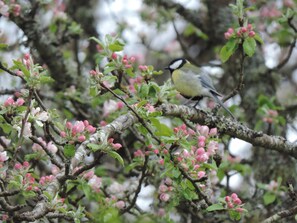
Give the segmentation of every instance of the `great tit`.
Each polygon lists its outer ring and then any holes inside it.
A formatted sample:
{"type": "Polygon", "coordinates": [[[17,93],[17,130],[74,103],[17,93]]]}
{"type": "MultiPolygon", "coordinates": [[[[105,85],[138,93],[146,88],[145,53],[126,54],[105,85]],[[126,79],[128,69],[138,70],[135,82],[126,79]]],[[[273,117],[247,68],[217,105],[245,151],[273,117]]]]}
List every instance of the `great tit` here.
{"type": "Polygon", "coordinates": [[[183,58],[177,58],[170,62],[170,64],[164,69],[168,69],[171,73],[172,80],[175,87],[178,92],[184,97],[188,99],[195,100],[199,101],[194,105],[196,106],[201,99],[205,96],[213,98],[218,104],[222,107],[231,115],[234,120],[235,118],[229,110],[217,96],[222,96],[214,87],[211,79],[207,73],[200,68],[192,64],[187,60],[183,58]]]}

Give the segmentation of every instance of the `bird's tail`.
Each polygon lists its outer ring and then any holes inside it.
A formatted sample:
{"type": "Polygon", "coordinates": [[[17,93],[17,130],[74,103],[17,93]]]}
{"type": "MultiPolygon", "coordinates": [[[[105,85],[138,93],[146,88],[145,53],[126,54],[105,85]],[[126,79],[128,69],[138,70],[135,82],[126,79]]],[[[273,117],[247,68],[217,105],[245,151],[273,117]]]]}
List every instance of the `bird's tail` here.
{"type": "Polygon", "coordinates": [[[217,95],[213,94],[212,95],[213,97],[217,103],[227,111],[227,113],[229,113],[231,117],[235,120],[236,120],[236,119],[231,112],[223,103],[218,97],[217,95]]]}

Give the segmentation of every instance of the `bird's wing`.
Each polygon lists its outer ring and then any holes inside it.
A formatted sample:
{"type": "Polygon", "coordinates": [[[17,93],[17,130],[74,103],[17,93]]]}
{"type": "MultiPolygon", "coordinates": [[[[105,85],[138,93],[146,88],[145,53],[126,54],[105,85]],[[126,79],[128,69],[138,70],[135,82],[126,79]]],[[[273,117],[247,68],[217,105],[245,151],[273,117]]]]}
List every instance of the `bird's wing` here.
{"type": "Polygon", "coordinates": [[[201,70],[200,76],[200,80],[203,87],[208,88],[211,92],[212,93],[217,95],[218,96],[222,96],[221,94],[217,92],[217,91],[213,85],[212,80],[207,73],[201,70]]]}

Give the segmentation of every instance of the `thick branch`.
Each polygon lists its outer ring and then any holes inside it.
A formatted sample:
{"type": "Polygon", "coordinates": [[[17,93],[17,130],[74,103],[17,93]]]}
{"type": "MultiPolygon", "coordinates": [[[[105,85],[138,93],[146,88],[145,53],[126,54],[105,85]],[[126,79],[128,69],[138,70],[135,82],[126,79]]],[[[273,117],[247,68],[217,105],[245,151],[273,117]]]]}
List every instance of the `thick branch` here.
{"type": "Polygon", "coordinates": [[[192,121],[201,124],[210,126],[217,127],[220,132],[229,135],[229,136],[238,138],[250,143],[255,146],[259,146],[268,149],[277,151],[281,153],[289,155],[297,159],[297,146],[289,142],[284,138],[279,136],[272,136],[259,132],[255,131],[240,123],[230,119],[223,116],[214,116],[187,106],[170,104],[164,104],[159,107],[165,116],[173,116],[187,118],[192,121]]]}
{"type": "Polygon", "coordinates": [[[280,219],[295,215],[297,212],[297,206],[294,206],[293,208],[286,210],[281,211],[277,213],[263,221],[262,222],[262,223],[266,223],[279,222],[280,219]]]}

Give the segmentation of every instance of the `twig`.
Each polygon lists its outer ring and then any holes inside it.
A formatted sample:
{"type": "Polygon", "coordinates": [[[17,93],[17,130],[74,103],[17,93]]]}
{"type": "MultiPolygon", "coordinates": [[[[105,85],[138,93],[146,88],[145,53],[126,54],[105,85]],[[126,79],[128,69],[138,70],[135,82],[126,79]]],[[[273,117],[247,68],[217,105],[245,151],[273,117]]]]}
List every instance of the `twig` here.
{"type": "Polygon", "coordinates": [[[138,186],[136,190],[133,198],[130,204],[125,208],[120,211],[120,214],[123,214],[130,211],[134,206],[136,203],[137,197],[138,199],[138,194],[140,193],[143,181],[146,175],[147,166],[149,158],[147,157],[149,156],[145,156],[145,159],[144,164],[142,168],[142,171],[141,176],[139,180],[138,186]]]}
{"type": "Polygon", "coordinates": [[[42,148],[50,158],[51,162],[61,169],[62,167],[63,169],[63,166],[61,162],[59,161],[55,155],[56,154],[51,153],[38,138],[34,136],[30,136],[32,137],[29,137],[33,142],[41,146],[42,148]]]}
{"type": "Polygon", "coordinates": [[[101,86],[108,91],[114,96],[120,100],[135,114],[139,121],[147,130],[156,141],[160,144],[161,142],[153,133],[151,130],[145,122],[133,108],[121,97],[118,95],[113,91],[109,88],[107,87],[102,83],[100,83],[101,86]]]}

